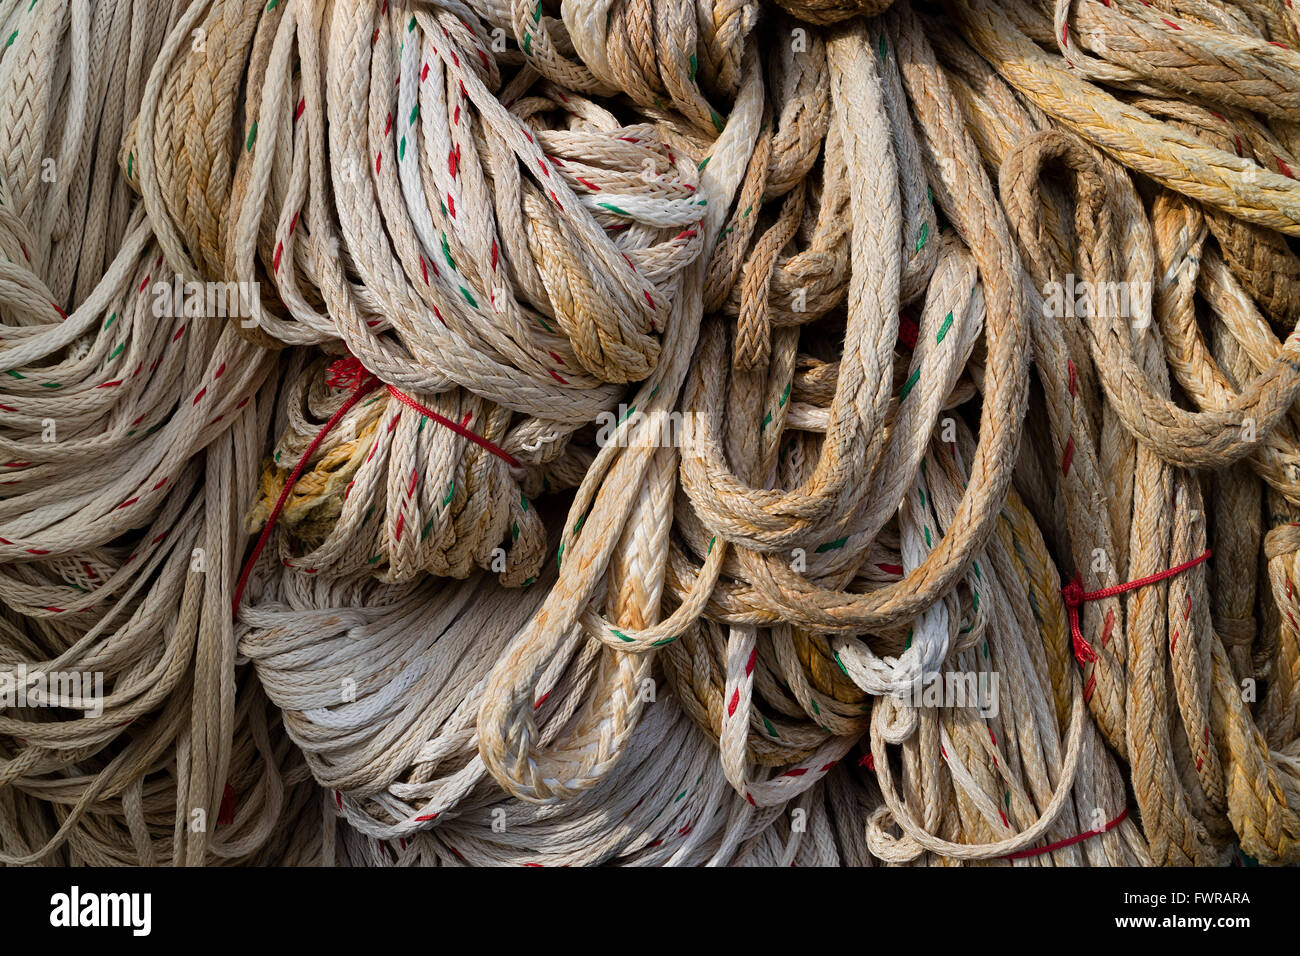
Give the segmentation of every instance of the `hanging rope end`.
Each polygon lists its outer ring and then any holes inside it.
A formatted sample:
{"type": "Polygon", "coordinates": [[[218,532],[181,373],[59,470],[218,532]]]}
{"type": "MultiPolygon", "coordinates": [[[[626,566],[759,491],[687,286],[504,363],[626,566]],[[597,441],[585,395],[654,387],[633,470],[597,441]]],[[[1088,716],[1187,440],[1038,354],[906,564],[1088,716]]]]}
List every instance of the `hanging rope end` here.
{"type": "Polygon", "coordinates": [[[1083,590],[1080,578],[1076,575],[1061,591],[1068,611],[1073,650],[1076,659],[1082,667],[1095,662],[1100,659],[1095,650],[1082,633],[1079,622],[1079,608],[1087,596],[1083,590]]]}

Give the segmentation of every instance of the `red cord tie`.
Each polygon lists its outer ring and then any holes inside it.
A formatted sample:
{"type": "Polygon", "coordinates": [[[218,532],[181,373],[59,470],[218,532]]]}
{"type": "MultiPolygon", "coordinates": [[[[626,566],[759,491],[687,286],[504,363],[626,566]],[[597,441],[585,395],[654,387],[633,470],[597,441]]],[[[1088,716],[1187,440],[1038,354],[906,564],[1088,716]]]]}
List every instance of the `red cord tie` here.
{"type": "MultiPolygon", "coordinates": [[[[265,546],[289,496],[320,443],[357,402],[381,383],[357,358],[350,356],[330,364],[326,384],[331,387],[350,389],[352,393],[316,435],[287,479],[237,582],[233,600],[233,612],[237,614],[244,590],[253,567],[265,546]]],[[[514,468],[522,468],[519,461],[499,447],[465,427],[433,411],[391,385],[386,385],[388,392],[399,401],[497,456],[514,468]]]]}
{"type": "Polygon", "coordinates": [[[1129,812],[1127,806],[1118,816],[1104,824],[1100,829],[1090,830],[1063,840],[1038,848],[1027,849],[1007,855],[1002,859],[1014,860],[1033,857],[1071,846],[1107,832],[1120,824],[1127,816],[1129,812]]]}
{"type": "Polygon", "coordinates": [[[435,412],[391,385],[385,385],[391,396],[416,411],[490,452],[514,468],[522,468],[521,463],[506,451],[464,426],[435,412]]]}
{"type": "MultiPolygon", "coordinates": [[[[519,461],[503,449],[459,423],[434,411],[392,385],[385,385],[390,395],[407,406],[495,455],[514,468],[523,467],[519,461]]],[[[332,363],[327,386],[367,391],[381,382],[355,357],[349,357],[332,363]]]]}
{"type": "Polygon", "coordinates": [[[1095,650],[1082,633],[1079,622],[1079,611],[1081,604],[1087,601],[1105,599],[1171,578],[1207,560],[1212,555],[1209,548],[1200,555],[1177,566],[1136,580],[1090,592],[1084,592],[1078,575],[1061,590],[1068,611],[1074,654],[1081,666],[1099,660],[1095,650]]]}

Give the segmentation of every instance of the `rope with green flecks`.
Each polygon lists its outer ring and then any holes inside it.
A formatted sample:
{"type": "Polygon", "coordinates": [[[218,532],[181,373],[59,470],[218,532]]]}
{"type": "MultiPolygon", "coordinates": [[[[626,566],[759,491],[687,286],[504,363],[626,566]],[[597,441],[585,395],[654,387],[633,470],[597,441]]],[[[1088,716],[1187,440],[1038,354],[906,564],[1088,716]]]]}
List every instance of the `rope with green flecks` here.
{"type": "Polygon", "coordinates": [[[1300,859],[1300,485],[1298,200],[1300,13],[1275,0],[971,0],[942,9],[901,0],[437,0],[433,3],[282,0],[0,0],[0,862],[108,865],[1208,865],[1300,859]],[[18,670],[102,676],[103,699],[53,682],[18,705],[3,695],[18,670]],[[1088,293],[1123,287],[1123,306],[1085,307],[1088,293]]]}

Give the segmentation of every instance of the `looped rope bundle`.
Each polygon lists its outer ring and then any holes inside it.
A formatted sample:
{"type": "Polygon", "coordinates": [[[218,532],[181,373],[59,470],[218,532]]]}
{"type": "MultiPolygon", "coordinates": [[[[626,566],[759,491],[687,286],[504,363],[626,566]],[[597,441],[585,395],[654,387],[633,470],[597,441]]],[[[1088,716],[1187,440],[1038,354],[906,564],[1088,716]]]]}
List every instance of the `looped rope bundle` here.
{"type": "MultiPolygon", "coordinates": [[[[1035,361],[1045,396],[1054,452],[1037,473],[1060,476],[1068,541],[1083,587],[1100,599],[1084,604],[1079,639],[1090,707],[1109,743],[1129,763],[1142,822],[1156,863],[1221,863],[1234,841],[1261,862],[1297,860],[1294,693],[1293,650],[1283,615],[1291,588],[1280,564],[1273,595],[1254,583],[1263,497],[1272,514],[1288,515],[1294,493],[1293,440],[1295,314],[1287,299],[1295,255],[1268,227],[1294,234],[1294,187],[1281,152],[1292,130],[1274,108],[1243,93],[1280,83],[1273,96],[1285,97],[1296,76],[1271,68],[1289,55],[1291,21],[1250,21],[1210,5],[1206,21],[1096,4],[1057,5],[1059,57],[1037,48],[1029,37],[1044,24],[1043,12],[1019,3],[1006,13],[978,1],[953,14],[996,71],[966,70],[972,92],[983,100],[1005,80],[1045,113],[1018,112],[1028,135],[1010,150],[1000,132],[988,136],[1005,205],[1039,295],[1075,277],[1092,289],[1132,292],[1137,303],[1119,308],[1103,296],[1078,316],[1041,301],[1035,328],[1035,361]],[[1201,86],[1217,109],[1186,105],[1165,85],[1211,60],[1246,81],[1201,86]],[[1190,466],[1213,467],[1221,495],[1210,510],[1190,466]],[[1154,61],[1126,57],[1121,33],[1170,53],[1154,61]],[[1162,183],[1146,204],[1122,163],[1162,183]],[[1251,655],[1257,596],[1271,639],[1251,655]],[[1173,174],[1170,159],[1195,152],[1199,179],[1173,174]],[[1211,589],[1204,562],[1212,515],[1216,589],[1211,589]],[[1195,321],[1198,300],[1210,310],[1210,342],[1195,321]],[[1052,127],[1056,121],[1095,144],[1105,155],[1052,127]],[[1141,63],[1179,64],[1185,69],[1165,74],[1141,63]],[[1080,79],[1075,70],[1117,88],[1114,93],[1080,79]],[[1277,264],[1266,283],[1260,279],[1263,261],[1277,264]],[[1062,209],[1059,220],[1040,215],[1043,207],[1062,209]],[[1170,398],[1175,384],[1192,410],[1170,398]],[[1253,239],[1260,260],[1241,255],[1253,239]],[[1280,344],[1269,322],[1291,333],[1280,344]],[[1069,30],[1071,12],[1078,12],[1080,30],[1069,30]]],[[[990,127],[1008,123],[980,109],[990,127]]]]}
{"type": "MultiPolygon", "coordinates": [[[[963,652],[987,634],[987,615],[1005,599],[992,580],[993,563],[979,561],[1009,482],[1025,379],[1017,363],[1025,333],[1014,307],[1002,308],[977,379],[986,388],[982,440],[973,450],[979,481],[966,472],[933,487],[922,462],[945,399],[957,406],[977,393],[975,382],[957,383],[981,330],[985,300],[971,256],[953,236],[941,240],[926,195],[928,179],[947,196],[970,194],[970,186],[918,168],[927,147],[935,173],[971,174],[945,154],[960,131],[936,118],[925,147],[912,138],[909,105],[891,59],[884,60],[888,87],[876,78],[880,26],[870,42],[863,27],[849,28],[806,50],[804,106],[778,115],[815,117],[821,85],[814,72],[828,69],[831,97],[820,190],[772,191],[780,207],[760,233],[747,194],[763,199],[769,145],[789,130],[760,131],[729,229],[744,230],[743,238],[710,266],[715,304],[739,297],[734,345],[717,319],[705,324],[681,404],[683,497],[627,496],[619,469],[674,467],[677,451],[654,441],[658,423],[650,414],[600,454],[572,509],[562,542],[559,583],[496,671],[479,719],[480,751],[498,779],[517,796],[558,806],[598,786],[617,764],[613,750],[642,714],[634,684],[657,656],[690,714],[719,741],[725,778],[756,812],[784,805],[831,775],[871,721],[883,736],[865,764],[889,768],[883,746],[916,741],[917,713],[926,713],[933,747],[908,768],[902,795],[882,776],[887,806],[876,805],[866,839],[872,853],[901,863],[928,850],[958,858],[1010,857],[1145,862],[1145,844],[1124,811],[1121,779],[1084,715],[1081,686],[1069,669],[1063,613],[1056,632],[1029,627],[1028,598],[1004,625],[1038,649],[1058,642],[1055,696],[1061,705],[1025,718],[1033,731],[1001,719],[990,727],[963,706],[937,713],[903,704],[897,724],[884,709],[944,663],[950,645],[963,652]],[[808,315],[774,291],[777,254],[792,265],[804,254],[785,251],[797,233],[817,241],[838,227],[829,221],[847,198],[854,207],[853,260],[843,352],[827,356],[809,324],[811,354],[799,355],[800,329],[837,308],[838,293],[808,315]],[[575,620],[619,656],[595,667],[589,707],[567,739],[547,745],[530,714],[538,675],[553,665],[575,620]],[[658,622],[620,598],[648,566],[660,575],[672,613],[658,622]],[[897,307],[929,291],[919,328],[904,334],[918,354],[896,370],[897,307]],[[869,627],[881,633],[881,652],[901,657],[895,666],[860,642],[829,645],[812,632],[832,628],[848,635],[869,627]],[[1008,758],[996,741],[1027,735],[1046,749],[1008,758]],[[896,169],[899,152],[910,166],[866,184],[845,174],[854,168],[896,169]],[[757,480],[800,490],[745,492],[741,480],[757,480]],[[622,553],[641,539],[656,546],[635,564],[622,553]],[[948,586],[969,576],[968,611],[948,586]],[[788,317],[776,328],[751,320],[779,309],[788,317]],[[787,566],[793,548],[814,563],[798,572],[787,566]],[[905,405],[923,369],[934,377],[905,405]],[[611,474],[595,487],[604,456],[612,459],[611,474]],[[888,444],[905,437],[912,450],[903,457],[888,444]],[[609,530],[611,515],[627,515],[621,532],[609,530]],[[941,804],[954,787],[963,797],[948,809],[941,804]],[[921,822],[913,818],[913,800],[929,807],[921,822]],[[743,469],[732,478],[722,450],[743,469]],[[659,531],[670,517],[677,527],[673,538],[659,531]],[[878,348],[870,365],[863,360],[867,342],[878,348]],[[904,229],[899,209],[914,213],[904,229]]],[[[1003,226],[1002,260],[983,242],[975,247],[1009,303],[1015,291],[1014,251],[1003,226]]],[[[914,22],[898,29],[919,54],[922,43],[914,22]]],[[[957,222],[981,222],[954,202],[957,222]]],[[[1004,651],[1016,660],[1029,651],[1017,643],[1004,651]]],[[[975,244],[987,230],[968,225],[975,244]]]]}
{"type": "Polygon", "coordinates": [[[0,858],[6,865],[51,862],[78,865],[308,862],[315,855],[303,837],[320,828],[308,774],[251,673],[236,670],[228,596],[242,541],[233,519],[251,494],[273,393],[273,359],[226,328],[186,311],[156,238],[117,163],[117,143],[140,101],[146,77],[176,12],[168,3],[60,3],[8,5],[2,17],[8,42],[0,61],[4,123],[0,160],[0,365],[5,383],[0,402],[0,604],[0,684],[0,858]]]}
{"type": "MultiPolygon", "coordinates": [[[[142,191],[153,214],[173,223],[178,256],[252,291],[245,325],[261,340],[300,343],[340,340],[373,373],[414,401],[388,396],[357,410],[323,446],[312,478],[319,487],[354,484],[364,493],[348,498],[331,536],[320,532],[305,567],[331,562],[348,574],[360,557],[404,579],[419,571],[465,576],[465,561],[433,556],[406,527],[455,526],[480,567],[489,568],[505,527],[520,528],[525,542],[504,571],[518,584],[538,574],[537,524],[527,518],[527,499],[546,486],[571,484],[586,455],[567,446],[575,430],[615,405],[618,383],[644,378],[654,366],[681,271],[702,249],[697,225],[707,200],[697,195],[696,167],[651,124],[623,126],[601,105],[521,72],[505,90],[488,33],[447,12],[378,12],[361,3],[334,8],[329,24],[310,6],[212,3],[191,8],[185,25],[206,36],[203,56],[175,44],[156,72],[164,76],[157,100],[148,98],[135,134],[142,191]],[[175,159],[195,148],[185,124],[229,126],[243,122],[242,143],[233,176],[211,176],[202,197],[172,178],[175,159]],[[171,94],[205,70],[204,59],[248,60],[250,96],[242,117],[228,98],[178,113],[171,94]],[[423,406],[464,425],[501,450],[495,461],[431,428],[424,440],[423,406]],[[377,544],[357,526],[376,508],[386,533],[377,544]],[[369,429],[375,414],[386,412],[383,429],[369,429]],[[388,485],[388,502],[371,492],[388,485]]],[[[313,435],[295,430],[282,435],[280,453],[302,448],[313,435]]],[[[272,470],[265,479],[264,516],[286,472],[272,470]]]]}

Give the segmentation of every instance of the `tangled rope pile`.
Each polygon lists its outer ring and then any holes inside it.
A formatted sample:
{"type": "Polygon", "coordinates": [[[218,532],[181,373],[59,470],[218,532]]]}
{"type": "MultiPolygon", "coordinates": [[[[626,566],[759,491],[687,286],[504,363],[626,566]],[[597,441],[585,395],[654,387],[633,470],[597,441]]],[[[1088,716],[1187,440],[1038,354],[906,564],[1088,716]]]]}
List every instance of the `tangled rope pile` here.
{"type": "Polygon", "coordinates": [[[0,5],[0,428],[0,860],[6,864],[511,865],[1211,865],[1300,863],[1300,260],[1299,16],[1286,3],[1161,0],[781,0],[549,0],[315,3],[308,0],[25,0],[0,5]]]}

